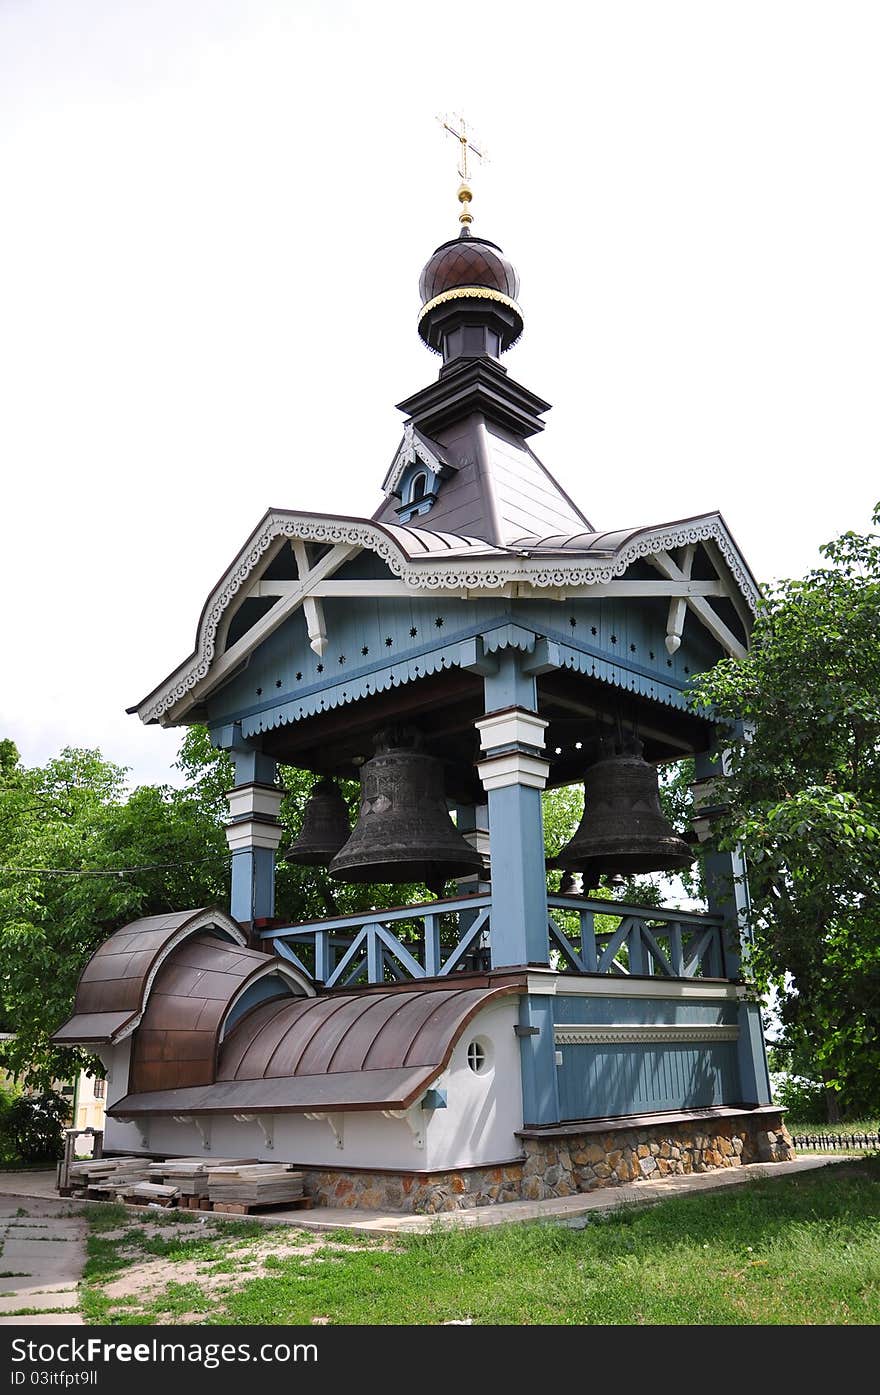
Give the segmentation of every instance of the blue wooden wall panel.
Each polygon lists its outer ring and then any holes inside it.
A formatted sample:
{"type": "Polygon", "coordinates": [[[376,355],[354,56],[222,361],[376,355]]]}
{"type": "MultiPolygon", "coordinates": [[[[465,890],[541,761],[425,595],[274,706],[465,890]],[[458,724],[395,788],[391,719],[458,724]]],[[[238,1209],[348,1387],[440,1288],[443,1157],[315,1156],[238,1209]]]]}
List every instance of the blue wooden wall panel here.
{"type": "MultiPolygon", "coordinates": [[[[559,1047],[563,1064],[557,1068],[561,1118],[571,1119],[701,1107],[740,1101],[737,1042],[677,1043],[565,1044],[559,1047]]],[[[626,1025],[736,1026],[739,1005],[733,1000],[691,1000],[565,995],[554,996],[554,1024],[626,1025]]]]}
{"type": "Polygon", "coordinates": [[[681,649],[670,659],[665,650],[666,607],[656,602],[589,599],[568,602],[492,600],[465,600],[448,593],[416,594],[401,597],[325,599],[323,605],[329,644],[322,657],[311,649],[302,612],[295,612],[255,650],[246,666],[209,700],[209,720],[213,725],[241,720],[243,736],[247,737],[460,663],[458,642],[513,622],[560,645],[560,663],[581,673],[682,709],[687,705],[686,691],[692,676],[710,666],[721,653],[702,628],[689,622],[681,649]]]}
{"type": "Polygon", "coordinates": [[[562,1045],[562,1065],[557,1068],[561,1119],[576,1119],[645,1112],[706,1107],[737,1101],[736,1043],[680,1044],[562,1045]]]}

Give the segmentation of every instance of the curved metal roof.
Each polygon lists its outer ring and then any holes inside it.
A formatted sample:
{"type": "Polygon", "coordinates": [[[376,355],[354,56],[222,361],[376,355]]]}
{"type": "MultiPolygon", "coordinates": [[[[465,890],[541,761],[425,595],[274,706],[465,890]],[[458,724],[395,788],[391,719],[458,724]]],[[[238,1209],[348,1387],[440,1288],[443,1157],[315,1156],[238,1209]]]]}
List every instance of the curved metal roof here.
{"type": "Polygon", "coordinates": [[[510,976],[500,981],[483,978],[460,985],[404,985],[386,990],[333,994],[306,1000],[274,1000],[257,1006],[236,1024],[221,1048],[216,1083],[206,1086],[131,1093],[107,1111],[117,1117],[159,1113],[298,1112],[408,1108],[447,1066],[455,1045],[474,1016],[496,1000],[525,991],[523,976],[510,976]]]}
{"type": "Polygon", "coordinates": [[[241,948],[246,945],[246,937],[237,922],[220,910],[197,908],[133,921],[111,935],[100,945],[82,970],[76,990],[73,1016],[54,1033],[51,1040],[60,1045],[83,1043],[109,1043],[130,1032],[141,1018],[151,986],[160,967],[174,947],[202,929],[241,948]]]}
{"type": "Polygon", "coordinates": [[[212,1083],[215,1077],[219,1031],[231,1003],[251,979],[261,978],[269,969],[287,977],[290,971],[279,958],[263,953],[226,944],[209,936],[194,936],[176,947],[159,968],[133,1043],[129,1088],[136,1092],[212,1083]]]}
{"type": "Polygon", "coordinates": [[[253,1010],[233,1030],[222,1047],[217,1080],[246,1080],[422,1066],[442,1068],[447,1062],[455,1040],[475,1012],[509,988],[453,987],[371,993],[357,992],[304,1000],[267,1003],[253,1010]]]}

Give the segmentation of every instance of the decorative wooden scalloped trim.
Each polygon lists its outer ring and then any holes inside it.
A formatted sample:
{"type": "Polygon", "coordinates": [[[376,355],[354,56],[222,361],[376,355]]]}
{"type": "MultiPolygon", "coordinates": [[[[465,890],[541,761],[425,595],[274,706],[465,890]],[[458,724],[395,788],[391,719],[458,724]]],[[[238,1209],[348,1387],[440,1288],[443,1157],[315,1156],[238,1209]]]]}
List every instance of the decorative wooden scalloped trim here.
{"type": "Polygon", "coordinates": [[[280,537],[327,544],[347,543],[372,550],[413,591],[501,590],[514,582],[542,589],[607,583],[623,575],[633,562],[659,552],[711,539],[718,547],[750,610],[756,613],[758,594],[719,516],[649,529],[631,538],[613,558],[554,558],[549,566],[541,557],[510,553],[472,561],[456,558],[439,567],[433,558],[407,558],[398,544],[375,524],[330,516],[292,516],[279,512],[269,512],[252,542],[208,599],[200,620],[195,653],[135,709],[145,724],[160,719],[196,688],[209,672],[216,648],[218,629],[229,604],[252,575],[273,542],[280,537]]]}
{"type": "Polygon", "coordinates": [[[648,1025],[622,1024],[599,1026],[588,1024],[561,1024],[554,1028],[554,1042],[558,1045],[680,1044],[691,1043],[707,1044],[711,1042],[734,1042],[738,1040],[739,1030],[737,1026],[724,1024],[678,1025],[652,1024],[648,1025]]]}

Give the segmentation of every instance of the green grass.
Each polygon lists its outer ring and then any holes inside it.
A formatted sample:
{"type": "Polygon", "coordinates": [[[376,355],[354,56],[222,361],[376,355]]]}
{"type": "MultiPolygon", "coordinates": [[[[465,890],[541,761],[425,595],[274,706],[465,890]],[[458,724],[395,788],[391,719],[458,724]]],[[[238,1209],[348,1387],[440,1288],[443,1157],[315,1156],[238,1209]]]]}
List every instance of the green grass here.
{"type": "MultiPolygon", "coordinates": [[[[308,1324],[318,1316],[336,1324],[429,1325],[468,1318],[477,1323],[515,1324],[836,1325],[880,1323],[880,1158],[870,1158],[804,1174],[747,1183],[720,1193],[676,1197],[652,1207],[624,1209],[593,1219],[581,1230],[554,1224],[504,1225],[483,1230],[438,1231],[388,1242],[358,1237],[358,1243],[338,1248],[337,1235],[310,1237],[317,1247],[311,1255],[270,1256],[263,1278],[247,1275],[258,1241],[254,1234],[231,1237],[227,1226],[214,1235],[146,1242],[142,1252],[170,1259],[210,1259],[202,1273],[229,1276],[229,1283],[209,1291],[200,1282],[170,1283],[148,1302],[107,1300],[100,1281],[119,1273],[113,1249],[141,1250],[142,1242],[132,1230],[121,1242],[92,1233],[84,1310],[87,1321],[118,1324],[195,1321],[205,1324],[308,1324]]],[[[263,1246],[302,1242],[303,1232],[256,1227],[263,1246]]]]}
{"type": "Polygon", "coordinates": [[[880,1120],[872,1118],[835,1124],[814,1120],[793,1119],[786,1117],[786,1126],[791,1134],[872,1134],[876,1135],[880,1126],[880,1120]]]}

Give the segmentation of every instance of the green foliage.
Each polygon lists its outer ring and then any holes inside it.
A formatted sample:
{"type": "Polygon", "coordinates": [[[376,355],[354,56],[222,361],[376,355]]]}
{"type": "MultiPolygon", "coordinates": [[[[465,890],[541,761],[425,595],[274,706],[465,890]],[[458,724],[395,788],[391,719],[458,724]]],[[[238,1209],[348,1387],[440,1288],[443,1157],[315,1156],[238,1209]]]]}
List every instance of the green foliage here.
{"type": "Polygon", "coordinates": [[[0,1165],[8,1165],[16,1160],[15,1155],[6,1127],[6,1119],[16,1097],[17,1092],[14,1087],[0,1085],[0,1165]]]}
{"type": "MultiPolygon", "coordinates": [[[[90,1059],[81,1049],[53,1049],[48,1038],[70,1013],[78,976],[93,951],[112,931],[141,916],[181,909],[229,905],[230,862],[223,825],[229,813],[225,793],[235,784],[231,759],[213,747],[204,728],[192,727],[185,734],[177,764],[186,779],[185,787],[143,786],[127,791],[124,770],[102,758],[99,752],[69,748],[42,767],[24,768],[12,741],[0,741],[0,840],[3,868],[0,872],[0,1022],[15,1038],[2,1044],[0,1063],[33,1085],[49,1087],[53,1079],[69,1078],[90,1059]]],[[[323,869],[297,868],[278,859],[276,915],[296,922],[426,898],[424,888],[414,886],[344,886],[334,883],[323,869]]],[[[316,776],[282,765],[279,776],[286,792],[281,811],[286,847],[300,831],[305,804],[316,776]]],[[[345,787],[354,820],[357,810],[357,785],[345,787]]]]}
{"type": "Polygon", "coordinates": [[[63,1096],[52,1090],[39,1095],[21,1094],[10,1103],[0,1115],[0,1153],[5,1161],[20,1161],[26,1163],[53,1161],[61,1156],[63,1149],[63,1129],[69,1115],[69,1104],[63,1096]]]}
{"type": "Polygon", "coordinates": [[[774,1101],[789,1112],[789,1119],[819,1119],[824,1117],[826,1091],[822,1084],[800,1076],[786,1075],[774,1086],[774,1101]]]}
{"type": "MultiPolygon", "coordinates": [[[[776,986],[785,1045],[797,1055],[797,1073],[822,1083],[829,1094],[831,1114],[873,1112],[880,1106],[880,1072],[876,1069],[880,1036],[880,574],[880,535],[848,533],[821,548],[826,564],[800,580],[782,582],[771,589],[760,610],[750,653],[742,663],[723,662],[700,680],[697,700],[741,724],[731,746],[732,776],[726,783],[731,807],[717,830],[720,847],[742,843],[749,861],[756,941],[752,966],[764,987],[776,986]]],[[[873,522],[880,525],[880,505],[873,522]]]]}
{"type": "Polygon", "coordinates": [[[49,1085],[53,1078],[69,1078],[87,1058],[78,1051],[52,1049],[47,1039],[70,1012],[77,977],[88,957],[107,934],[138,916],[202,905],[227,904],[228,856],[222,827],[212,808],[205,811],[198,791],[146,786],[127,793],[124,772],[95,751],[66,749],[42,768],[24,769],[11,742],[5,742],[0,761],[0,837],[4,868],[0,875],[0,1001],[3,1019],[16,1038],[3,1044],[3,1064],[16,1073],[28,1072],[29,1085],[49,1085]]]}

